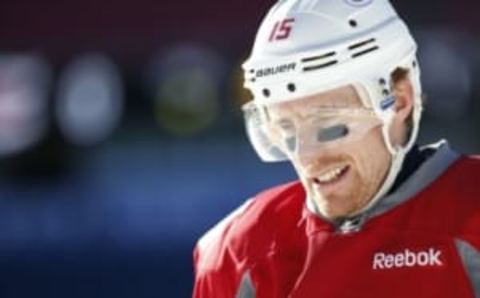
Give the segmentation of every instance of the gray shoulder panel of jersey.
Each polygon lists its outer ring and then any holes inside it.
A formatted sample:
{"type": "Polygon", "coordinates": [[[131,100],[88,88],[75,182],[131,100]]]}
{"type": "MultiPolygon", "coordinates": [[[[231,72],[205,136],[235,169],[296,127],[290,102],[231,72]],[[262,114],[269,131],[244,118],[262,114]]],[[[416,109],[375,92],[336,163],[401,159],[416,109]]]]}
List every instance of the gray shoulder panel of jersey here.
{"type": "Polygon", "coordinates": [[[459,254],[463,263],[464,267],[471,282],[476,298],[480,298],[480,252],[468,243],[460,239],[456,239],[455,243],[459,254]]]}
{"type": "Polygon", "coordinates": [[[376,206],[371,209],[369,217],[374,217],[384,213],[409,200],[433,182],[447,170],[461,155],[451,149],[445,139],[435,144],[427,146],[436,148],[436,152],[421,165],[419,169],[415,172],[393,193],[392,193],[380,200],[376,206]]]}
{"type": "Polygon", "coordinates": [[[238,289],[237,291],[236,298],[255,298],[256,296],[255,289],[252,281],[249,272],[246,272],[243,276],[238,289]]]}

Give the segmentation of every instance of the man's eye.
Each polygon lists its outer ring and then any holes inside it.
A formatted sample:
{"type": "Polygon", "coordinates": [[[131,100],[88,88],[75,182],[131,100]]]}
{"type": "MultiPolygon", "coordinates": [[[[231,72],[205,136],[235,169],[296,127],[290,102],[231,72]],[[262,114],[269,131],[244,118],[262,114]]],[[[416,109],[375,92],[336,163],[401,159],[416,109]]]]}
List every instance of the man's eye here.
{"type": "Polygon", "coordinates": [[[349,132],[349,130],[347,126],[343,124],[339,124],[341,125],[337,125],[326,128],[320,130],[317,136],[317,140],[321,142],[326,142],[335,140],[346,136],[349,132]]]}
{"type": "Polygon", "coordinates": [[[296,149],[296,137],[292,136],[285,139],[285,143],[288,151],[290,152],[294,152],[296,149]]]}
{"type": "Polygon", "coordinates": [[[295,134],[295,128],[293,124],[288,122],[280,122],[282,123],[277,123],[275,126],[276,131],[282,135],[283,138],[288,137],[295,134]]]}
{"type": "Polygon", "coordinates": [[[294,127],[292,123],[288,122],[281,122],[278,124],[278,128],[279,126],[280,130],[285,131],[293,131],[294,129],[294,127]]]}

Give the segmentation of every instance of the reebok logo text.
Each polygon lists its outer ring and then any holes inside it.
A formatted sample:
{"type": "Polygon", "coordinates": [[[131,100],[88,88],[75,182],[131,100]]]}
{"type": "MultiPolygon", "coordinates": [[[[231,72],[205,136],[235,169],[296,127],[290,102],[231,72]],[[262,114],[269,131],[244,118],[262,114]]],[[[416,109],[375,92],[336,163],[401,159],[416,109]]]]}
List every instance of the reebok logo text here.
{"type": "Polygon", "coordinates": [[[423,267],[430,266],[430,267],[443,266],[443,262],[441,260],[442,250],[432,248],[422,251],[416,252],[410,251],[408,248],[401,252],[394,254],[388,254],[381,252],[375,253],[373,258],[373,262],[372,266],[373,270],[383,270],[395,268],[410,267],[414,267],[419,266],[423,267]]]}

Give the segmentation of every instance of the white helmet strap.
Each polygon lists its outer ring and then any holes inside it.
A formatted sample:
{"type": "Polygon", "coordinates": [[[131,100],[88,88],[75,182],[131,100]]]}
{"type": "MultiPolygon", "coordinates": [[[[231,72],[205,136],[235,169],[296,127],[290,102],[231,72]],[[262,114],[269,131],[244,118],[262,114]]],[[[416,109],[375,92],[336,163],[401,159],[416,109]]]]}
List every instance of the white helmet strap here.
{"type": "MultiPolygon", "coordinates": [[[[422,109],[422,106],[418,104],[419,99],[413,100],[412,115],[413,121],[415,122],[412,129],[409,133],[407,143],[404,145],[394,145],[391,138],[390,132],[391,124],[392,126],[394,112],[392,110],[391,116],[386,118],[382,127],[382,134],[385,145],[391,156],[391,160],[389,170],[383,183],[377,192],[369,202],[368,204],[353,214],[355,216],[364,213],[374,206],[391,188],[395,182],[401,170],[405,157],[413,146],[417,138],[419,126],[420,117],[422,109]]],[[[418,94],[414,94],[414,97],[422,97],[418,94]]]]}

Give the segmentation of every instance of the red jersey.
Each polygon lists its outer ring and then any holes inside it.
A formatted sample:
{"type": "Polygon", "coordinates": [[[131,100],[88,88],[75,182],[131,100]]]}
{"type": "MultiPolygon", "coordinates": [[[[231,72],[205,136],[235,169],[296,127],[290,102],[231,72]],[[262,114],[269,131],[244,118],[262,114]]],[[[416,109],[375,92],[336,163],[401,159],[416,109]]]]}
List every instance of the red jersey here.
{"type": "Polygon", "coordinates": [[[337,225],[322,219],[307,207],[304,189],[298,181],[270,189],[250,200],[207,233],[199,242],[194,252],[195,270],[194,298],[204,298],[255,297],[259,298],[282,297],[302,298],[359,297],[456,297],[480,297],[480,195],[477,187],[480,183],[480,159],[456,155],[444,144],[426,161],[397,189],[360,217],[337,225]]]}

